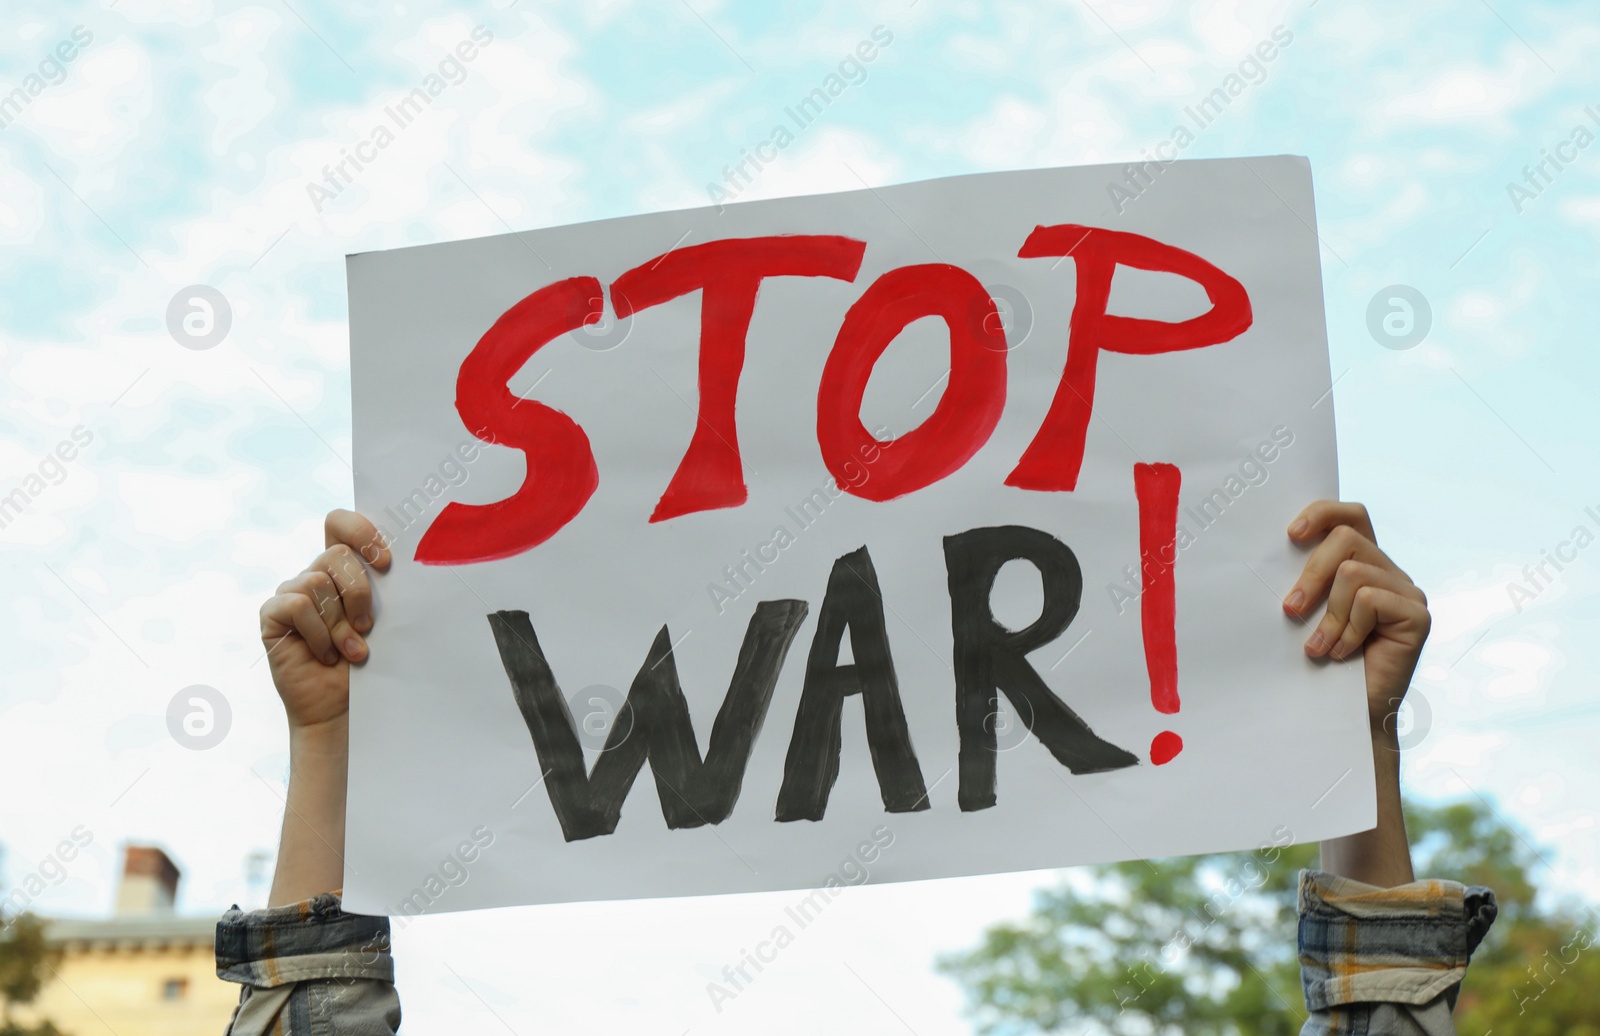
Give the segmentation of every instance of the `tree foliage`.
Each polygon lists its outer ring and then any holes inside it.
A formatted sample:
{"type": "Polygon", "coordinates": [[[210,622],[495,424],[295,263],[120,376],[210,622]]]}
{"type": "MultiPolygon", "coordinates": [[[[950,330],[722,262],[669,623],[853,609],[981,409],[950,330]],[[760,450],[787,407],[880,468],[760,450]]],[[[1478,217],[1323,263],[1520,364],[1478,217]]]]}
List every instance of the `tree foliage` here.
{"type": "Polygon", "coordinates": [[[59,956],[46,942],[43,922],[30,914],[24,913],[10,918],[0,915],[0,1036],[64,1036],[57,1028],[46,1020],[28,1028],[13,1019],[12,1006],[30,1004],[40,992],[59,956]]]}
{"type": "MultiPolygon", "coordinates": [[[[1039,1033],[1098,1033],[1113,1036],[1277,1036],[1297,1033],[1306,1018],[1296,951],[1296,893],[1299,869],[1316,866],[1316,846],[1289,846],[1286,828],[1252,853],[1211,854],[1077,869],[1058,887],[1040,892],[1028,918],[991,927],[975,949],[941,959],[940,968],[966,985],[980,1030],[992,1036],[1039,1033]]],[[[1457,1008],[1458,1032],[1476,1034],[1492,1030],[1538,1036],[1600,1036],[1600,941],[1588,909],[1540,903],[1532,874],[1542,859],[1519,832],[1505,824],[1484,802],[1474,800],[1438,807],[1407,809],[1418,875],[1448,878],[1495,889],[1500,917],[1473,959],[1457,1008]]]]}

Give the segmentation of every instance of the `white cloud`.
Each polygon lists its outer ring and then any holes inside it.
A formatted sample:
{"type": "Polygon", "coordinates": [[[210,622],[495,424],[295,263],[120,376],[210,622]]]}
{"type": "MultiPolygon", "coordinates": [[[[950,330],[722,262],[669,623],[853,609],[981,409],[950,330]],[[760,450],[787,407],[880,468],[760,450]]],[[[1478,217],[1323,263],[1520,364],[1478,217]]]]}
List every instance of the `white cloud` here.
{"type": "Polygon", "coordinates": [[[146,128],[145,121],[151,117],[150,57],[134,41],[98,34],[67,66],[67,76],[61,85],[46,90],[27,110],[25,119],[32,122],[54,150],[70,160],[101,169],[97,175],[86,177],[75,187],[81,193],[112,190],[115,184],[105,170],[146,128]]]}
{"type": "Polygon", "coordinates": [[[203,534],[225,532],[238,507],[237,493],[254,482],[254,476],[241,471],[226,478],[206,478],[151,471],[125,471],[115,476],[118,497],[127,508],[134,530],[141,534],[180,543],[187,542],[203,534]]]}
{"type": "Polygon", "coordinates": [[[1482,688],[1484,696],[1495,701],[1517,700],[1534,696],[1542,689],[1546,671],[1554,661],[1553,653],[1543,645],[1517,640],[1499,640],[1483,644],[1476,654],[1480,661],[1500,671],[1483,682],[1482,688]]]}

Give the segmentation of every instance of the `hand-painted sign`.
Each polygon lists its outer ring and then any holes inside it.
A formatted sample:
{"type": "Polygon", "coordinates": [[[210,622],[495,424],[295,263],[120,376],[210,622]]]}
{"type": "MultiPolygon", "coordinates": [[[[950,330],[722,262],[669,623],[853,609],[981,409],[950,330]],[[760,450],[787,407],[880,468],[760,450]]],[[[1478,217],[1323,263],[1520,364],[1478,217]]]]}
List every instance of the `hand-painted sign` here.
{"type": "Polygon", "coordinates": [[[820,882],[863,835],[886,825],[895,839],[870,876],[889,881],[1254,845],[1286,826],[1300,841],[1370,827],[1374,802],[1359,672],[1308,662],[1277,602],[1300,566],[1283,526],[1309,500],[1337,495],[1332,406],[1309,169],[1303,158],[1176,162],[1126,215],[1102,212],[1106,167],[986,174],[854,192],[648,215],[349,258],[358,505],[394,545],[396,566],[380,579],[371,660],[354,674],[347,901],[370,912],[801,887],[820,882]],[[410,894],[467,833],[486,827],[496,840],[450,897],[410,894]]]}

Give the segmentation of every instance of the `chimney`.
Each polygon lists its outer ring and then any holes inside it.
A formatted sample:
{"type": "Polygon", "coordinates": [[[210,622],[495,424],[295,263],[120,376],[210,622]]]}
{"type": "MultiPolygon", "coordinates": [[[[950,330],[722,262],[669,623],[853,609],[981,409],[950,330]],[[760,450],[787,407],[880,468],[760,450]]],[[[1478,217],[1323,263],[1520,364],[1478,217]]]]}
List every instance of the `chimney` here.
{"type": "Polygon", "coordinates": [[[122,877],[119,885],[115,914],[120,917],[169,915],[173,913],[180,872],[164,851],[156,847],[129,845],[125,847],[125,858],[122,877]]]}

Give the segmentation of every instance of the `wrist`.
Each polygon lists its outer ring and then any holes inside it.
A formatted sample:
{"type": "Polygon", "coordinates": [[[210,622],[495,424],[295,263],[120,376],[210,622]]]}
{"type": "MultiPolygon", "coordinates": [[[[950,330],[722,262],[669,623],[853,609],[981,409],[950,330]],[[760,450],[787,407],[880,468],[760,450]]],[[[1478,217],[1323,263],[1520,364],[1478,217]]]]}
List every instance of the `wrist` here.
{"type": "Polygon", "coordinates": [[[1372,724],[1369,731],[1375,760],[1380,766],[1386,764],[1398,769],[1401,748],[1394,718],[1390,718],[1372,724]]]}
{"type": "Polygon", "coordinates": [[[278,860],[268,904],[275,906],[302,901],[341,887],[344,868],[343,855],[348,764],[348,722],[343,716],[317,724],[301,726],[290,723],[290,774],[278,860]]]}
{"type": "Polygon", "coordinates": [[[309,726],[291,726],[289,781],[290,787],[296,798],[306,796],[336,798],[342,803],[345,793],[348,768],[348,725],[344,717],[309,726]]]}
{"type": "Polygon", "coordinates": [[[289,727],[291,766],[299,759],[310,761],[335,761],[348,759],[348,718],[346,714],[335,718],[311,724],[297,724],[291,721],[289,727]]]}

